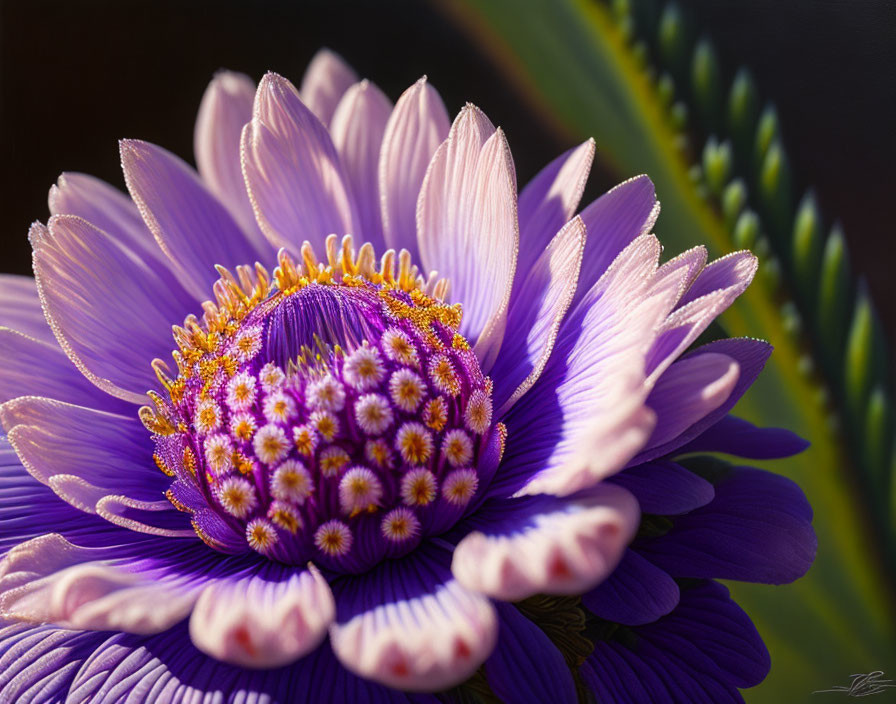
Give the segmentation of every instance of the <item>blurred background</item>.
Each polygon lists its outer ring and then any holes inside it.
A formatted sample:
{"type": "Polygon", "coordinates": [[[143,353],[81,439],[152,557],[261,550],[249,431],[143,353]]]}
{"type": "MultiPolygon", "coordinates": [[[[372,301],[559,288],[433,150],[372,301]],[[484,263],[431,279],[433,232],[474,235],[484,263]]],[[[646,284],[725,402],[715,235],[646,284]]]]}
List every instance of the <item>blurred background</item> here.
{"type": "Polygon", "coordinates": [[[46,192],[62,170],[86,171],[122,187],[116,139],[124,137],[154,141],[192,162],[192,128],[202,92],[215,70],[226,67],[258,78],[270,68],[298,82],[310,57],[321,45],[334,49],[394,99],[422,74],[427,74],[453,114],[469,99],[507,132],[521,185],[559,153],[593,134],[599,151],[585,202],[626,177],[645,172],[653,176],[664,209],[656,230],[671,252],[706,241],[715,255],[750,245],[767,262],[751,291],[722,323],[730,334],[769,338],[778,350],[763,382],[739,412],[755,422],[790,426],[814,442],[810,453],[772,467],[800,481],[815,508],[821,552],[807,579],[786,588],[737,587],[734,593],[752,616],[772,651],[773,671],[766,683],[746,695],[753,702],[812,701],[810,691],[845,682],[851,673],[882,669],[896,676],[894,585],[892,353],[896,337],[896,279],[892,272],[892,206],[896,190],[896,4],[885,0],[692,0],[675,4],[654,0],[371,2],[114,1],[114,0],[0,2],[0,136],[2,271],[30,274],[27,225],[47,217],[46,192]]]}

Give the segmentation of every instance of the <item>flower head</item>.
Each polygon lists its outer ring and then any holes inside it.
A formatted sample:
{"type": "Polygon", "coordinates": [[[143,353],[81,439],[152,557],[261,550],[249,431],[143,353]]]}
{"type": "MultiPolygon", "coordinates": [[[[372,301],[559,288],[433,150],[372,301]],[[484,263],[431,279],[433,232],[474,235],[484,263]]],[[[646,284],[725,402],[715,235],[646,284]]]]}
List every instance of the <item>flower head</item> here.
{"type": "MultiPolygon", "coordinates": [[[[756,631],[713,578],[785,582],[807,570],[815,550],[808,507],[795,485],[755,469],[710,471],[680,454],[719,450],[770,457],[802,449],[797,438],[747,425],[727,414],[756,377],[771,350],[756,340],[724,340],[693,349],[697,337],[749,284],[757,263],[744,251],[707,264],[702,247],[659,265],[660,245],[650,231],[659,211],[648,179],[628,180],[575,215],[595,146],[589,141],[558,158],[518,195],[507,137],[471,104],[450,124],[440,97],[423,78],[392,105],[380,91],[326,51],[316,58],[299,92],[285,78],[269,73],[256,89],[246,77],[222,72],[207,90],[197,125],[197,173],[169,152],[139,141],[123,141],[120,150],[130,198],[89,177],[65,174],[51,193],[52,218],[32,227],[36,284],[22,284],[47,317],[39,339],[1,330],[22,362],[22,374],[0,376],[0,418],[10,443],[0,445],[0,472],[15,489],[0,496],[0,517],[16,516],[4,530],[0,568],[1,647],[14,645],[22,674],[0,683],[0,700],[16,701],[45,684],[44,647],[60,647],[50,697],[102,697],[139,669],[178,686],[184,699],[213,693],[279,700],[373,698],[390,688],[436,692],[464,683],[486,660],[485,685],[506,700],[526,700],[550,680],[555,689],[540,698],[575,699],[575,677],[604,701],[647,680],[657,700],[671,699],[699,666],[711,672],[694,690],[719,699],[762,679],[768,666],[756,631]],[[552,619],[575,626],[561,642],[549,639],[552,619]],[[725,629],[730,657],[709,647],[725,629]]],[[[146,685],[157,702],[172,688],[146,685]]]]}

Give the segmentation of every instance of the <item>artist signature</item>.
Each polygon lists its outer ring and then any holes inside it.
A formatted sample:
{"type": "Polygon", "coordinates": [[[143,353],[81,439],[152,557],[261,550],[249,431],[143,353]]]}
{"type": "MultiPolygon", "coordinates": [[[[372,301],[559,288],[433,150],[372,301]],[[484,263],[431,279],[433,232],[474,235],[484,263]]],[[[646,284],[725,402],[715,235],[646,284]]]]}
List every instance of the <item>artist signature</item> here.
{"type": "Polygon", "coordinates": [[[889,688],[896,688],[896,684],[893,680],[883,679],[884,675],[883,671],[875,671],[868,674],[858,674],[850,675],[851,683],[845,686],[841,685],[828,689],[816,691],[812,694],[834,692],[842,693],[852,697],[862,697],[880,693],[889,688]]]}

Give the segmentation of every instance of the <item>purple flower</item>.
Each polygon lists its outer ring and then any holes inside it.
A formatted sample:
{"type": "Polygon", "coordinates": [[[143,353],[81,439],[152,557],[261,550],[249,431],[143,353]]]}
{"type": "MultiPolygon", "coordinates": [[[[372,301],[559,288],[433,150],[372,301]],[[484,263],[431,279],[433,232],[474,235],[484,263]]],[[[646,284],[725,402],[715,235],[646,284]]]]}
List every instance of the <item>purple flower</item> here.
{"type": "Polygon", "coordinates": [[[602,701],[734,701],[768,672],[768,655],[750,621],[712,578],[782,583],[804,574],[815,554],[810,510],[798,487],[776,475],[699,458],[706,451],[766,459],[802,450],[802,441],[783,430],[759,429],[727,414],[760,372],[771,347],[754,339],[723,340],[692,349],[699,335],[747,287],[757,267],[753,255],[741,251],[708,264],[701,246],[659,265],[660,245],[650,232],[660,210],[649,179],[630,179],[576,214],[595,148],[591,140],[554,160],[518,195],[506,136],[471,104],[451,124],[440,97],[423,78],[395,104],[328,52],[319,53],[298,90],[273,73],[256,88],[241,74],[219,73],[205,94],[196,127],[197,173],[167,150],[136,140],[120,143],[128,197],[87,175],[64,174],[50,192],[51,219],[32,227],[35,281],[8,276],[0,280],[1,420],[8,437],[0,448],[0,700],[45,702],[306,701],[432,701],[454,686],[487,688],[506,701],[574,701],[587,687],[602,701]]]}

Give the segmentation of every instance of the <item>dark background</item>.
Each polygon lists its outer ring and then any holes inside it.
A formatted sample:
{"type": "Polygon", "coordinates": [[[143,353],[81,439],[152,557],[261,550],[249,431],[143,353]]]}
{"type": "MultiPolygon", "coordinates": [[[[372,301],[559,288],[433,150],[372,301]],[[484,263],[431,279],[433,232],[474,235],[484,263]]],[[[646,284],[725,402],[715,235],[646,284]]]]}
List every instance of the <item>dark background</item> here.
{"type": "MultiPolygon", "coordinates": [[[[122,187],[116,140],[122,136],[157,142],[192,162],[192,124],[204,88],[214,71],[222,67],[244,71],[257,80],[269,68],[299,82],[306,64],[319,45],[333,48],[393,98],[425,72],[442,94],[452,114],[468,99],[480,105],[508,134],[522,184],[568,144],[550,132],[467,37],[432,6],[422,2],[249,2],[234,0],[124,2],[109,0],[3,0],[0,4],[0,233],[1,271],[29,273],[30,260],[26,234],[30,222],[47,218],[46,193],[62,170],[87,171],[122,187]]],[[[896,4],[887,0],[692,0],[680,3],[694,13],[715,42],[727,66],[750,65],[764,97],[776,101],[798,186],[814,185],[826,218],[843,222],[851,247],[855,270],[866,274],[892,340],[896,329],[896,278],[893,273],[891,212],[896,193],[896,4]]],[[[595,195],[617,180],[599,170],[589,190],[595,195]]]]}

